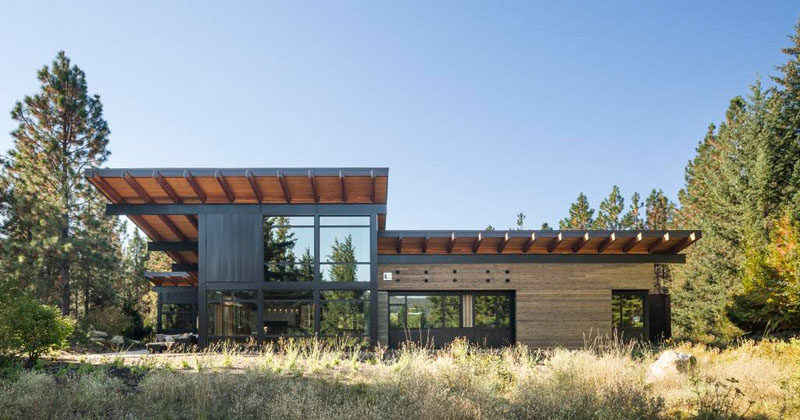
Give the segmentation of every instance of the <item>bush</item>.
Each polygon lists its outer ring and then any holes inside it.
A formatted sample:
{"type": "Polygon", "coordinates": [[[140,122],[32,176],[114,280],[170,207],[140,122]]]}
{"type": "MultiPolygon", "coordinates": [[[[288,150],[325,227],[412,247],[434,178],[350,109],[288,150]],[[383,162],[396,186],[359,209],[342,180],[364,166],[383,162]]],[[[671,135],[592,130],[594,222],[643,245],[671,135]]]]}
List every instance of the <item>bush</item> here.
{"type": "Polygon", "coordinates": [[[34,299],[22,296],[12,300],[0,316],[0,350],[7,354],[27,357],[27,364],[32,365],[42,354],[65,347],[67,339],[74,329],[74,321],[67,317],[62,316],[56,307],[41,304],[34,299]]]}
{"type": "Polygon", "coordinates": [[[111,337],[118,335],[123,335],[123,333],[131,328],[132,322],[130,317],[117,307],[108,306],[99,308],[92,309],[85,318],[83,322],[92,329],[100,330],[106,332],[111,337]]]}

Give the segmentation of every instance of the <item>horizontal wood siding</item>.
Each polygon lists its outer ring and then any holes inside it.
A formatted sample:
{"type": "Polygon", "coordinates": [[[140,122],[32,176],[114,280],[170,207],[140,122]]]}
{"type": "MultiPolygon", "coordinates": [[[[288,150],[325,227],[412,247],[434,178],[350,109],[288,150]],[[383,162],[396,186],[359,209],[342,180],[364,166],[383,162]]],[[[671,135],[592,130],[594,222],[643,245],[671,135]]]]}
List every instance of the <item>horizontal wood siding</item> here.
{"type": "Polygon", "coordinates": [[[615,289],[651,289],[655,280],[653,264],[437,264],[415,265],[381,264],[378,268],[378,278],[382,279],[385,272],[392,272],[392,281],[379,280],[378,289],[389,291],[412,291],[429,290],[433,291],[474,290],[515,290],[516,340],[533,347],[548,347],[561,346],[573,348],[582,346],[586,340],[600,335],[605,337],[611,333],[611,291],[615,289]]]}

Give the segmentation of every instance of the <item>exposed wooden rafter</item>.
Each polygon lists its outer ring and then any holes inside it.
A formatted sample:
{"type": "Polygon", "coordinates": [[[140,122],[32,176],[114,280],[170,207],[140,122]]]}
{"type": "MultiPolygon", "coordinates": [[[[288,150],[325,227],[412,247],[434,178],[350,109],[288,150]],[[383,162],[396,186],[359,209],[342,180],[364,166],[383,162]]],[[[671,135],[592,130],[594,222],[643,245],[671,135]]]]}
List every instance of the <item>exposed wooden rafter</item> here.
{"type": "Polygon", "coordinates": [[[314,175],[312,171],[310,169],[308,172],[308,179],[311,187],[313,198],[315,203],[319,203],[319,196],[314,175]]]}
{"type": "Polygon", "coordinates": [[[259,186],[252,172],[248,170],[246,173],[246,176],[251,189],[255,198],[259,203],[263,203],[263,195],[259,186]]]}
{"type": "Polygon", "coordinates": [[[207,195],[204,190],[202,190],[189,170],[184,170],[184,178],[197,196],[204,204],[207,200],[207,195]]]}
{"type": "Polygon", "coordinates": [[[610,245],[616,241],[616,233],[612,232],[607,238],[605,238],[603,242],[598,246],[597,251],[599,253],[601,253],[605,251],[610,245]]]}
{"type": "Polygon", "coordinates": [[[376,178],[373,169],[371,172],[370,170],[370,201],[371,203],[375,203],[376,192],[375,190],[376,182],[376,178]]]}
{"type": "Polygon", "coordinates": [[[576,253],[580,251],[586,244],[589,240],[590,236],[589,232],[585,232],[574,245],[572,249],[573,253],[576,253]]]}
{"type": "Polygon", "coordinates": [[[509,234],[506,232],[499,245],[498,244],[497,252],[498,254],[503,253],[503,252],[507,245],[509,241],[509,234]]]}
{"type": "Polygon", "coordinates": [[[430,237],[429,235],[426,235],[423,240],[422,247],[422,253],[427,253],[428,247],[429,247],[430,237]]]}
{"type": "Polygon", "coordinates": [[[483,241],[483,238],[482,233],[479,232],[474,242],[473,247],[473,253],[477,253],[483,241]]]}
{"type": "Polygon", "coordinates": [[[342,171],[340,171],[339,174],[340,183],[341,191],[341,198],[343,203],[347,203],[347,196],[346,181],[346,177],[342,171]]]}
{"type": "Polygon", "coordinates": [[[90,179],[94,182],[97,187],[106,193],[113,202],[120,203],[125,203],[125,200],[117,193],[115,189],[110,186],[102,177],[94,173],[90,179]]]}
{"type": "Polygon", "coordinates": [[[547,250],[548,253],[552,253],[558,246],[558,245],[562,243],[563,239],[563,236],[561,232],[559,232],[556,237],[552,240],[550,244],[548,245],[547,250]]]}
{"type": "Polygon", "coordinates": [[[397,252],[398,254],[402,253],[403,244],[404,238],[401,234],[397,239],[397,252]]]}
{"type": "Polygon", "coordinates": [[[668,232],[658,238],[655,242],[649,245],[647,249],[648,253],[652,253],[664,244],[670,240],[670,236],[668,232]]]}
{"type": "Polygon", "coordinates": [[[291,195],[287,184],[283,174],[281,171],[278,171],[276,176],[281,186],[284,196],[286,203],[291,203],[291,195]]]}
{"type": "Polygon", "coordinates": [[[696,232],[692,232],[689,236],[676,245],[669,249],[669,253],[675,254],[679,252],[692,244],[698,240],[700,236],[696,232]]]}
{"type": "Polygon", "coordinates": [[[531,235],[527,240],[522,249],[523,254],[524,253],[528,253],[531,248],[535,242],[536,238],[536,237],[535,233],[531,233],[531,235]]]}
{"type": "Polygon", "coordinates": [[[169,184],[159,171],[154,171],[153,176],[159,186],[165,194],[167,194],[174,203],[181,204],[183,203],[183,201],[169,184]]]}
{"type": "Polygon", "coordinates": [[[447,251],[449,253],[447,254],[452,253],[455,243],[456,236],[455,233],[452,233],[449,240],[447,247],[447,251]]]}
{"type": "Polygon", "coordinates": [[[633,248],[640,243],[643,239],[643,233],[639,232],[625,244],[622,249],[623,253],[627,253],[633,248]]]}
{"type": "Polygon", "coordinates": [[[235,197],[226,180],[223,174],[219,171],[215,171],[215,178],[218,184],[223,191],[229,203],[233,203],[235,201],[235,197]]]}

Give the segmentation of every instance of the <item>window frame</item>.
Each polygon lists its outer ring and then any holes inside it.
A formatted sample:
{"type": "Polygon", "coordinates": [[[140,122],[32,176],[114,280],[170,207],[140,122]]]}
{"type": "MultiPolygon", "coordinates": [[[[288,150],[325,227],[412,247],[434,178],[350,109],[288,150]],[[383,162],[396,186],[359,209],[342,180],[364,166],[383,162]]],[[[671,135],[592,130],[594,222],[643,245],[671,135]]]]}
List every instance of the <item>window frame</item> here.
{"type": "MultiPolygon", "coordinates": [[[[639,338],[646,339],[649,332],[649,310],[648,299],[649,291],[642,289],[613,289],[611,295],[611,325],[612,329],[622,334],[628,338],[639,338]],[[635,296],[641,299],[642,303],[642,327],[625,326],[615,323],[614,319],[615,313],[614,296],[635,296]]],[[[620,320],[622,320],[622,313],[620,313],[620,320]]]]}
{"type": "Polygon", "coordinates": [[[463,296],[470,293],[456,292],[426,292],[399,293],[391,293],[388,298],[388,321],[389,329],[404,329],[452,329],[469,328],[464,326],[463,296]],[[449,297],[453,296],[458,298],[458,326],[447,326],[447,313],[446,309],[449,305],[444,300],[440,306],[442,326],[428,326],[408,327],[408,296],[415,296],[419,297],[423,296],[428,297],[436,296],[449,297]],[[400,307],[404,308],[403,313],[405,318],[402,327],[393,327],[391,317],[392,311],[392,307],[400,307]],[[391,303],[392,298],[402,297],[404,301],[403,303],[391,303]]]}
{"type": "Polygon", "coordinates": [[[259,329],[259,313],[261,310],[258,300],[259,292],[256,290],[247,289],[249,290],[206,290],[206,297],[207,317],[206,328],[206,334],[209,340],[227,340],[248,339],[251,337],[258,339],[262,335],[259,329]],[[211,305],[216,304],[228,304],[230,303],[245,303],[255,305],[255,311],[256,317],[255,324],[255,328],[252,328],[250,334],[242,334],[220,335],[211,334],[210,327],[212,325],[211,321],[212,311],[208,310],[211,305]],[[251,292],[255,295],[251,298],[235,298],[233,293],[242,293],[245,292],[251,292]],[[222,299],[213,299],[209,298],[212,293],[219,293],[221,294],[230,293],[231,298],[227,299],[223,294],[222,299]]]}

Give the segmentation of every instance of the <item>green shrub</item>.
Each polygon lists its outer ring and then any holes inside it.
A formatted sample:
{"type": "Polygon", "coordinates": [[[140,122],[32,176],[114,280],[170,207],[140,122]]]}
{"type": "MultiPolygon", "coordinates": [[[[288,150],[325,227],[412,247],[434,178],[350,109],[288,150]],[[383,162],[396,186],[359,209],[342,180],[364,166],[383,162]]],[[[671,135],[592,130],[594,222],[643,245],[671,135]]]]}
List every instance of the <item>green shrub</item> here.
{"type": "Polygon", "coordinates": [[[111,338],[115,335],[122,335],[125,331],[130,329],[132,324],[131,318],[118,307],[106,306],[108,307],[95,308],[89,311],[83,322],[91,329],[101,330],[107,333],[111,338]]]}
{"type": "Polygon", "coordinates": [[[0,316],[0,350],[7,354],[27,357],[27,363],[31,365],[42,355],[52,350],[63,348],[67,344],[67,339],[74,329],[74,321],[67,317],[62,316],[56,307],[41,304],[32,298],[22,296],[11,300],[0,316]]]}

